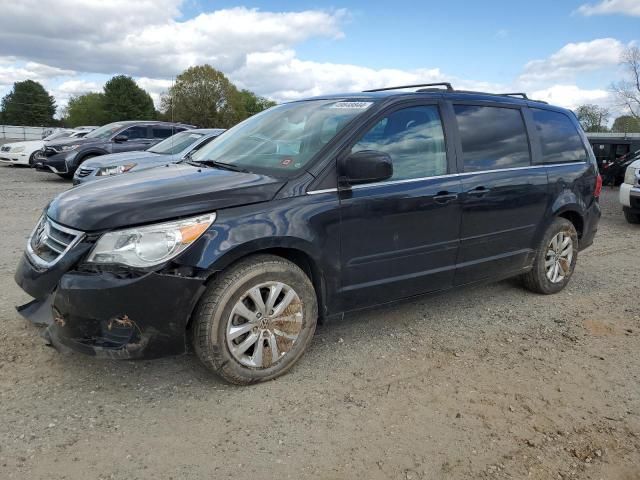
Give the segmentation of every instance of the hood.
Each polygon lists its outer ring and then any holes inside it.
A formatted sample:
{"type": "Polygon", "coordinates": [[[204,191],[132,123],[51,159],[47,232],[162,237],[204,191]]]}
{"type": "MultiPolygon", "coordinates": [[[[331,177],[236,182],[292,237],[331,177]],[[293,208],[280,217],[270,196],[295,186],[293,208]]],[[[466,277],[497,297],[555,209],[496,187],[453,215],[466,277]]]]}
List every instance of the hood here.
{"type": "Polygon", "coordinates": [[[94,169],[102,167],[120,165],[130,163],[137,163],[149,160],[157,163],[165,160],[169,162],[173,157],[169,155],[162,155],[146,151],[133,151],[129,152],[126,152],[97,156],[82,163],[82,167],[94,169]]]}
{"type": "Polygon", "coordinates": [[[65,137],[63,138],[57,139],[45,142],[45,146],[55,146],[76,145],[91,144],[98,143],[102,143],[106,141],[104,139],[96,138],[71,138],[65,137]]]}
{"type": "Polygon", "coordinates": [[[166,166],[116,176],[77,187],[58,195],[49,205],[47,213],[51,219],[63,225],[87,232],[127,227],[215,211],[219,209],[271,200],[287,181],[259,174],[236,172],[212,168],[200,168],[186,164],[171,164],[166,166]]]}
{"type": "Polygon", "coordinates": [[[10,143],[6,143],[1,146],[13,148],[18,147],[24,147],[26,151],[32,149],[36,150],[42,148],[44,142],[41,140],[33,140],[29,141],[23,141],[10,143]]]}

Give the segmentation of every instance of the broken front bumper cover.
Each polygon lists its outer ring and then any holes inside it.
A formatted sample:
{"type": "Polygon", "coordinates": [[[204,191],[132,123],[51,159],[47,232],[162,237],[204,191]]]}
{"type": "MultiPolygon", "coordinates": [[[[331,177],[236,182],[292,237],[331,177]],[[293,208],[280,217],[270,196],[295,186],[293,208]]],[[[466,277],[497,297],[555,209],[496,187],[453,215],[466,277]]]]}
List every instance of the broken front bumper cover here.
{"type": "Polygon", "coordinates": [[[185,353],[187,348],[186,327],[192,311],[203,288],[203,279],[151,272],[128,279],[111,273],[94,273],[70,272],[63,275],[53,293],[17,308],[21,315],[36,324],[46,326],[43,336],[60,351],[70,350],[103,358],[120,359],[154,358],[185,353]]]}

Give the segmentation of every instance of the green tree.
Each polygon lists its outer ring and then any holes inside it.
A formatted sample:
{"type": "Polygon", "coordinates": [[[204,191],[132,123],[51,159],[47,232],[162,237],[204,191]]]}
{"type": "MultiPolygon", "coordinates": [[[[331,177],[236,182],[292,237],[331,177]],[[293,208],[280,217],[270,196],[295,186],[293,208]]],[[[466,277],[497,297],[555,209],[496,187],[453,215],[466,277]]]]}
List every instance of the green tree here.
{"type": "Polygon", "coordinates": [[[615,119],[611,130],[612,132],[627,133],[640,133],[640,118],[637,118],[630,115],[622,115],[615,119]]]}
{"type": "Polygon", "coordinates": [[[169,89],[162,99],[162,108],[167,118],[204,127],[214,127],[227,128],[232,126],[247,116],[244,110],[240,93],[234,85],[227,79],[223,73],[208,65],[189,67],[177,77],[175,83],[169,89]]]}
{"type": "Polygon", "coordinates": [[[606,126],[610,113],[607,108],[592,104],[586,104],[578,107],[575,112],[583,128],[587,132],[605,132],[608,130],[606,126]]]}
{"type": "Polygon", "coordinates": [[[152,98],[145,90],[139,87],[131,77],[124,75],[119,75],[111,78],[104,86],[104,103],[105,118],[106,122],[126,120],[146,120],[155,119],[156,113],[152,98]]]}
{"type": "Polygon", "coordinates": [[[109,121],[108,116],[105,110],[105,95],[102,93],[91,92],[70,98],[64,114],[65,124],[72,127],[83,125],[103,125],[109,121]]]}
{"type": "Polygon", "coordinates": [[[263,97],[257,95],[249,90],[244,89],[240,91],[240,95],[244,112],[247,117],[253,115],[271,107],[276,105],[276,102],[263,97]]]}
{"type": "Polygon", "coordinates": [[[54,115],[56,111],[55,99],[45,89],[41,84],[32,80],[27,80],[20,82],[15,82],[12,90],[2,99],[1,106],[3,123],[10,124],[28,126],[48,126],[54,123],[54,115]]]}

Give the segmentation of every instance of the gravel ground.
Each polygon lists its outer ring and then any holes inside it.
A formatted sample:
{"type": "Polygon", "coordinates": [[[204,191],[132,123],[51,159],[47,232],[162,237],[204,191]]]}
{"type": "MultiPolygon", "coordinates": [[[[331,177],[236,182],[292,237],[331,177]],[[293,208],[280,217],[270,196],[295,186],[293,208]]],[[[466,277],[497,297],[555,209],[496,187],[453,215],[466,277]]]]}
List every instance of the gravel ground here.
{"type": "Polygon", "coordinates": [[[194,479],[205,478],[436,479],[521,478],[544,479],[640,479],[640,313],[638,306],[640,228],[626,224],[617,203],[617,190],[605,189],[602,199],[604,214],[594,246],[582,253],[569,288],[551,298],[528,293],[513,280],[421,299],[348,317],[319,329],[309,352],[288,375],[270,383],[245,388],[228,386],[209,374],[193,356],[136,362],[99,361],[79,355],[62,355],[43,345],[37,329],[21,319],[13,308],[29,299],[13,282],[13,273],[26,238],[46,202],[70,185],[54,176],[20,168],[0,167],[0,200],[3,206],[0,260],[0,479],[194,479]]]}

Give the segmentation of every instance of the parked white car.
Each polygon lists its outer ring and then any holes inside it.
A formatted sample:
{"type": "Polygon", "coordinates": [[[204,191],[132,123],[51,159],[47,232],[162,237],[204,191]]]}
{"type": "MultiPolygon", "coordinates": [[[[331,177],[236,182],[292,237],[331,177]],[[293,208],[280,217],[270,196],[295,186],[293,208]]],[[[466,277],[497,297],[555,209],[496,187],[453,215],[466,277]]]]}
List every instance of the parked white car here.
{"type": "Polygon", "coordinates": [[[0,162],[21,165],[33,165],[35,156],[37,152],[43,149],[45,142],[65,137],[74,138],[82,138],[92,130],[87,129],[81,130],[73,130],[67,129],[65,130],[59,130],[42,140],[23,141],[4,144],[0,146],[0,162]]]}
{"type": "Polygon", "coordinates": [[[622,205],[625,217],[628,222],[634,224],[640,224],[640,159],[637,159],[627,167],[624,179],[624,183],[620,186],[619,200],[622,205]]]}

